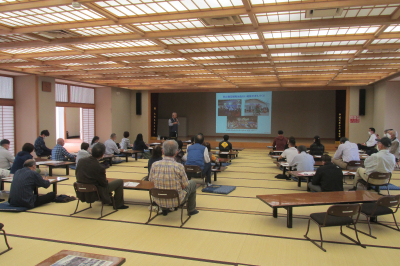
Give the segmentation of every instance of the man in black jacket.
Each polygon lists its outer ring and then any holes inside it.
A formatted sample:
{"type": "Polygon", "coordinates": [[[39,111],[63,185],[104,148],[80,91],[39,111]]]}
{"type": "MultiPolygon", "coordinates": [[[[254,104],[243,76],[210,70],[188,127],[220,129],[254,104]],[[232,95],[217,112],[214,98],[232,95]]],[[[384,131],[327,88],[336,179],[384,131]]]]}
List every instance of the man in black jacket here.
{"type": "MultiPolygon", "coordinates": [[[[99,163],[99,159],[103,158],[105,151],[105,145],[99,142],[92,149],[92,156],[85,158],[80,159],[76,169],[76,176],[77,182],[87,184],[94,184],[97,188],[101,199],[104,204],[111,204],[110,193],[114,191],[114,195],[115,205],[117,209],[127,209],[129,206],[124,205],[123,192],[123,180],[119,179],[113,181],[109,183],[106,177],[106,172],[104,167],[99,163]]],[[[91,193],[83,193],[77,192],[77,197],[84,202],[91,203],[95,201],[97,197],[95,192],[91,193]]]]}
{"type": "MultiPolygon", "coordinates": [[[[228,141],[229,139],[229,135],[224,135],[223,138],[224,140],[219,143],[219,151],[225,152],[229,152],[232,151],[232,144],[228,141]]],[[[228,158],[228,155],[224,154],[220,154],[219,157],[222,158],[228,158]]]]}
{"type": "Polygon", "coordinates": [[[321,155],[321,159],[325,165],[318,168],[315,175],[312,180],[312,182],[308,183],[308,187],[309,187],[311,191],[321,192],[330,191],[343,191],[343,173],[341,168],[331,162],[331,157],[328,155],[321,155]]]}

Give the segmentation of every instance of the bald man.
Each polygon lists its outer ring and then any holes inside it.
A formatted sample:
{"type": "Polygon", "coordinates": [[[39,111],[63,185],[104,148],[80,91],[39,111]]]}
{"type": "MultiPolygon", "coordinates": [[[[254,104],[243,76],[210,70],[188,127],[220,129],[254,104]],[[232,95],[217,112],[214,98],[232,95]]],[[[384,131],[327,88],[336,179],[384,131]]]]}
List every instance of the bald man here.
{"type": "Polygon", "coordinates": [[[67,161],[69,160],[74,162],[76,157],[67,152],[67,150],[63,147],[65,142],[64,143],[64,139],[60,138],[58,139],[57,140],[57,145],[53,148],[52,152],[52,156],[51,159],[57,161],[67,161]]]}

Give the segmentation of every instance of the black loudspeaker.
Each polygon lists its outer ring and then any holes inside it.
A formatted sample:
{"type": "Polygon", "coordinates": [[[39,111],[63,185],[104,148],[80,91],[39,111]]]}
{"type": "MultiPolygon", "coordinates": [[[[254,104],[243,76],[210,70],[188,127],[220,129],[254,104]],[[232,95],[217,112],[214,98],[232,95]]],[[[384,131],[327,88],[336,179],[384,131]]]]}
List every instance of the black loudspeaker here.
{"type": "Polygon", "coordinates": [[[365,116],[365,112],[366,96],[366,89],[360,89],[359,94],[359,115],[361,116],[365,116]]]}
{"type": "Polygon", "coordinates": [[[141,115],[142,113],[142,94],[140,93],[136,93],[136,115],[141,115]]]}

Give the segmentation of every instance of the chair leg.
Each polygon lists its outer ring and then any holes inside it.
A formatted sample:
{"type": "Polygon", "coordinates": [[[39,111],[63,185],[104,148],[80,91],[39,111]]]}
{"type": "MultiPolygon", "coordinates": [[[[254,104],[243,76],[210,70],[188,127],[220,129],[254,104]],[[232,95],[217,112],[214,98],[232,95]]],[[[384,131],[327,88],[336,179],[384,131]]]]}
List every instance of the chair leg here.
{"type": "Polygon", "coordinates": [[[150,195],[150,199],[151,205],[149,218],[148,221],[144,224],[148,224],[150,222],[159,215],[159,209],[160,211],[159,207],[160,208],[157,204],[157,212],[155,216],[153,217],[151,217],[152,215],[154,200],[153,202],[150,195]]]}
{"type": "Polygon", "coordinates": [[[101,212],[101,217],[98,218],[98,220],[103,218],[109,215],[118,211],[115,206],[115,201],[113,197],[111,197],[113,204],[113,210],[115,210],[105,215],[103,215],[103,207],[104,205],[102,201],[101,200],[102,205],[101,212]]]}
{"type": "Polygon", "coordinates": [[[372,238],[377,239],[376,237],[372,235],[371,221],[369,216],[368,216],[364,214],[366,217],[367,222],[369,227],[369,234],[366,233],[362,231],[355,228],[353,228],[348,225],[346,227],[350,229],[355,230],[358,232],[363,234],[372,238]]]}
{"type": "Polygon", "coordinates": [[[358,231],[356,227],[356,224],[354,224],[354,228],[357,240],[357,241],[347,235],[343,233],[342,228],[344,226],[340,226],[340,234],[347,238],[348,239],[364,248],[365,248],[367,247],[362,244],[361,243],[358,236],[358,231]]]}
{"type": "Polygon", "coordinates": [[[6,234],[6,233],[2,228],[1,232],[2,230],[5,239],[5,243],[6,243],[8,249],[0,253],[0,255],[1,255],[11,250],[13,248],[9,246],[6,234]]]}
{"type": "Polygon", "coordinates": [[[90,202],[90,206],[87,208],[83,209],[79,211],[77,211],[79,204],[79,200],[78,198],[77,206],[74,213],[73,213],[69,215],[71,216],[84,211],[88,209],[92,208],[91,204],[90,202]]]}
{"type": "MultiPolygon", "coordinates": [[[[184,222],[183,219],[183,214],[184,206],[185,204],[184,204],[182,205],[181,206],[181,224],[180,228],[182,228],[185,223],[191,218],[191,215],[187,215],[189,216],[184,222]]],[[[187,202],[186,204],[186,207],[187,213],[189,213],[188,206],[187,202]]]]}
{"type": "Polygon", "coordinates": [[[308,226],[306,234],[304,236],[306,239],[310,241],[315,245],[325,252],[327,251],[322,247],[323,243],[323,241],[321,227],[317,222],[317,224],[319,228],[321,245],[318,245],[315,241],[308,237],[308,234],[310,225],[311,217],[308,222],[308,226]]]}
{"type": "Polygon", "coordinates": [[[390,195],[390,191],[388,185],[386,185],[386,190],[387,188],[388,195],[390,195]]]}
{"type": "Polygon", "coordinates": [[[396,226],[397,228],[397,229],[388,225],[381,223],[380,224],[377,220],[376,223],[377,224],[378,224],[389,228],[397,231],[400,231],[400,229],[397,223],[396,219],[394,215],[394,213],[392,213],[393,218],[396,226]]]}

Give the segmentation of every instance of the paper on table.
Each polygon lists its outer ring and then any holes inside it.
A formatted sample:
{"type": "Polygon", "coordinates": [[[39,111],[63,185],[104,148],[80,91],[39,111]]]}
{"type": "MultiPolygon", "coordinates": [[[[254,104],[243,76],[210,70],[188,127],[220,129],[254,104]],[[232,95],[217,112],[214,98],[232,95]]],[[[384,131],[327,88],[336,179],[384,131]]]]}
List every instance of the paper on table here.
{"type": "Polygon", "coordinates": [[[308,176],[316,175],[315,174],[315,172],[302,172],[300,173],[299,174],[299,175],[308,176]]]}
{"type": "Polygon", "coordinates": [[[126,187],[135,187],[141,183],[135,182],[125,182],[124,185],[126,187]]]}
{"type": "Polygon", "coordinates": [[[280,163],[281,166],[289,166],[289,163],[280,163]]]}
{"type": "Polygon", "coordinates": [[[356,172],[349,172],[349,174],[356,175],[356,172]]]}
{"type": "Polygon", "coordinates": [[[59,163],[63,161],[39,161],[41,162],[36,162],[36,165],[39,165],[51,163],[59,163]]]}
{"type": "Polygon", "coordinates": [[[322,157],[318,155],[314,155],[315,158],[320,158],[322,157]]]}
{"type": "Polygon", "coordinates": [[[229,154],[229,152],[219,152],[219,154],[229,154]]]}
{"type": "Polygon", "coordinates": [[[51,182],[55,181],[55,179],[48,179],[49,182],[51,182]]]}

